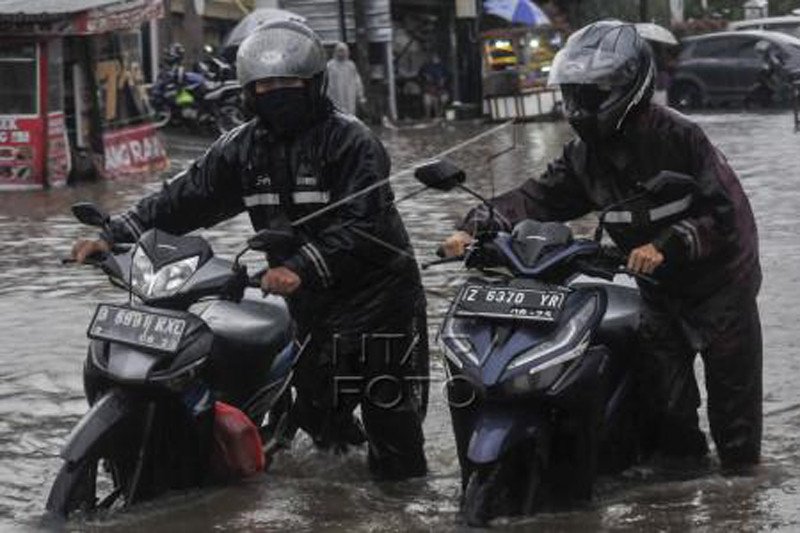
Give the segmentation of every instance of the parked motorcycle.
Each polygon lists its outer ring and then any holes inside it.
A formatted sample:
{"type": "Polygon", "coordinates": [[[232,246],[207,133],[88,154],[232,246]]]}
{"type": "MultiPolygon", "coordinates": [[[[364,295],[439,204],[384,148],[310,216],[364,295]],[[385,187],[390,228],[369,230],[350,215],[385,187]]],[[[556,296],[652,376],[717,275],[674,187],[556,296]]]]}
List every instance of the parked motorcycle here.
{"type": "MultiPolygon", "coordinates": [[[[260,273],[250,277],[239,259],[248,249],[266,251],[276,241],[269,230],[258,233],[232,262],[215,256],[207,241],[197,236],[174,236],[159,230],[148,230],[135,245],[115,245],[111,252],[91,262],[109,276],[110,282],[128,292],[128,302],[99,303],[87,331],[90,342],[84,370],[84,385],[91,407],[70,433],[60,455],[65,460],[52,486],[46,506],[49,511],[61,517],[154,498],[169,490],[196,487],[225,479],[245,476],[263,470],[266,450],[268,460],[286,419],[270,420],[272,442],[263,447],[258,428],[279,400],[284,403],[300,348],[293,340],[293,326],[284,300],[271,296],[265,299],[251,288],[259,287],[260,273]]],[[[75,204],[73,214],[84,224],[105,227],[109,217],[91,204],[75,204]]]]}
{"type": "Polygon", "coordinates": [[[202,75],[207,79],[213,81],[236,80],[236,73],[233,65],[221,57],[216,49],[210,45],[205,45],[203,49],[203,56],[195,65],[194,70],[202,75]]]}
{"type": "Polygon", "coordinates": [[[156,115],[159,125],[198,127],[212,130],[218,133],[223,133],[240,125],[246,121],[242,108],[241,88],[237,81],[226,77],[224,69],[216,71],[209,67],[208,72],[215,72],[214,77],[209,77],[199,72],[187,71],[181,64],[173,64],[161,72],[156,83],[151,86],[149,94],[150,103],[156,115]]]}
{"type": "MultiPolygon", "coordinates": [[[[625,269],[625,258],[614,249],[601,246],[605,211],[593,239],[575,239],[567,225],[526,220],[517,224],[512,233],[496,232],[479,235],[464,258],[438,260],[431,264],[459,261],[480,273],[463,283],[440,328],[439,339],[446,358],[448,393],[462,476],[462,511],[469,525],[484,525],[494,517],[534,513],[546,502],[557,504],[590,498],[597,474],[615,472],[630,466],[638,456],[636,384],[633,369],[640,304],[637,288],[613,282],[618,273],[633,274],[625,269]]],[[[615,209],[650,196],[670,202],[694,189],[694,180],[681,174],[663,173],[644,184],[641,193],[608,209],[615,209]]],[[[415,176],[426,185],[443,191],[461,187],[486,203],[491,217],[491,204],[463,185],[464,173],[446,162],[434,162],[418,169],[415,176]]],[[[652,277],[635,275],[654,284],[652,277]]]]}

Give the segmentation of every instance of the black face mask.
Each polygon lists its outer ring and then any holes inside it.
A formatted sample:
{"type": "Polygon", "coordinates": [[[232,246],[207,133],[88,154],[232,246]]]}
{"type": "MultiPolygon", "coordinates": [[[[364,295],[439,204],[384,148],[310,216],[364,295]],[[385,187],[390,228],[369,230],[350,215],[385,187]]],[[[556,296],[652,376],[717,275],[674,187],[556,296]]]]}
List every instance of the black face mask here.
{"type": "Polygon", "coordinates": [[[306,88],[293,87],[276,89],[263,94],[255,95],[254,100],[255,113],[274,134],[279,137],[293,137],[310,127],[313,122],[313,112],[306,88]]]}

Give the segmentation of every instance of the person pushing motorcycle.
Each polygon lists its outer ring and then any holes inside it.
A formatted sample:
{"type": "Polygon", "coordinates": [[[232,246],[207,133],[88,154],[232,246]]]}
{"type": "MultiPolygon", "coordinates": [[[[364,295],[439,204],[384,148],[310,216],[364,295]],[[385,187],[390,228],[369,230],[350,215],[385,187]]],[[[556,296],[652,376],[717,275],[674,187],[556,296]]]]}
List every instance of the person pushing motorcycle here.
{"type": "Polygon", "coordinates": [[[255,229],[294,231],[297,244],[269,250],[270,267],[261,281],[262,290],[285,296],[298,330],[298,340],[304,344],[293,383],[298,393],[290,415],[320,446],[338,448],[367,439],[369,469],[378,479],[398,479],[426,474],[421,424],[426,407],[427,383],[417,378],[427,376],[427,338],[424,295],[417,264],[388,183],[315,215],[317,211],[387,178],[391,163],[380,141],[360,121],[336,111],[326,96],[326,53],[318,37],[303,23],[279,20],[264,26],[242,42],[237,55],[237,72],[246,103],[256,118],[220,137],[204,154],[157,192],[140,200],[132,209],[111,219],[111,232],[98,240],[81,240],[74,246],[73,257],[80,262],[95,252],[107,250],[110,242],[133,242],[150,227],[178,234],[213,225],[246,210],[255,229]],[[363,431],[351,413],[360,402],[363,431]],[[290,224],[306,216],[307,223],[290,224]]]}
{"type": "Polygon", "coordinates": [[[550,163],[544,173],[491,200],[496,215],[490,218],[486,207],[473,209],[443,246],[447,256],[461,256],[479,232],[509,229],[520,220],[565,221],[610,207],[605,226],[614,243],[627,255],[627,267],[633,272],[652,275],[659,284],[639,283],[644,305],[641,329],[641,377],[647,424],[642,428],[645,450],[669,457],[706,457],[709,448],[698,424],[699,395],[692,365],[698,351],[704,361],[711,433],[723,468],[737,471],[759,462],[762,430],[762,338],[756,298],[761,282],[757,231],[750,205],[733,170],[696,123],[676,112],[650,102],[656,73],[652,53],[633,25],[615,20],[592,23],[572,35],[554,60],[548,83],[562,90],[566,117],[578,136],[565,144],[562,155],[550,163]],[[642,183],[663,171],[679,172],[695,179],[696,191],[661,205],[653,197],[616,209],[612,205],[638,194],[642,183]]]}

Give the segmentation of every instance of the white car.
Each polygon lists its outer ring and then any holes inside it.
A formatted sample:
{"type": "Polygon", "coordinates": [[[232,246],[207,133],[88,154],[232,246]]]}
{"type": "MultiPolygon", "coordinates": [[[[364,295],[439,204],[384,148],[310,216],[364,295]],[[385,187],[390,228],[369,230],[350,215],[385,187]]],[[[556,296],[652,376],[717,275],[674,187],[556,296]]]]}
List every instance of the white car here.
{"type": "Polygon", "coordinates": [[[732,31],[751,30],[763,30],[776,31],[800,38],[800,16],[794,15],[754,19],[737,21],[729,23],[728,29],[732,31]]]}

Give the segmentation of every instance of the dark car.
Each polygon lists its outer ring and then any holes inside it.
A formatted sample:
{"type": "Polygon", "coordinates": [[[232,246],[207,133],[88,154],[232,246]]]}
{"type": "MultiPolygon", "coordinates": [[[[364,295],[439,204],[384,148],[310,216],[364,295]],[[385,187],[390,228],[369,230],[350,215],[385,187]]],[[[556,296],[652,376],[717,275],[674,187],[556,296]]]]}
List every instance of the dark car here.
{"type": "Polygon", "coordinates": [[[769,72],[766,50],[779,60],[782,79],[790,79],[796,73],[800,73],[800,39],[778,32],[753,30],[722,32],[690,37],[682,40],[682,50],[678,57],[669,88],[669,101],[672,106],[689,108],[710,105],[738,105],[749,102],[755,92],[759,92],[761,82],[769,72]]]}

